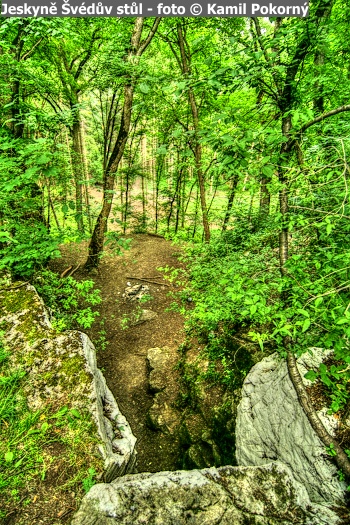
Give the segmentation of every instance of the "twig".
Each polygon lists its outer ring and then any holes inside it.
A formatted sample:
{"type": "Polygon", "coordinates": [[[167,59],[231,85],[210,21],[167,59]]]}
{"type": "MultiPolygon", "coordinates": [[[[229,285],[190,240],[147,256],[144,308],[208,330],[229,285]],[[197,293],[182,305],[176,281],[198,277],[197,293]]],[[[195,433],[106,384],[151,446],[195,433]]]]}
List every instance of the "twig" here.
{"type": "Polygon", "coordinates": [[[295,209],[302,209],[311,211],[317,213],[334,216],[338,216],[342,218],[350,219],[350,216],[349,216],[342,214],[337,213],[324,210],[322,210],[315,208],[304,207],[302,206],[290,205],[290,208],[295,209]]]}
{"type": "Polygon", "coordinates": [[[14,290],[24,286],[28,284],[30,284],[28,280],[27,282],[21,283],[20,285],[16,286],[11,286],[4,288],[0,289],[0,291],[14,290]]]}
{"type": "Polygon", "coordinates": [[[129,276],[128,275],[127,279],[139,280],[140,281],[147,282],[151,284],[156,284],[162,286],[167,286],[169,287],[170,285],[166,283],[161,283],[157,281],[153,281],[149,279],[142,278],[129,276]]]}
{"type": "Polygon", "coordinates": [[[333,289],[322,294],[320,294],[316,296],[314,296],[305,303],[305,306],[315,299],[315,300],[320,297],[322,297],[335,293],[337,293],[346,289],[350,288],[350,284],[347,284],[347,285],[340,287],[336,289],[333,289]]]}
{"type": "Polygon", "coordinates": [[[65,270],[61,273],[60,277],[61,279],[65,277],[73,267],[72,265],[70,266],[65,270]]]}
{"type": "Polygon", "coordinates": [[[80,267],[80,263],[79,263],[76,268],[75,268],[70,272],[68,276],[72,276],[80,267]]]}
{"type": "Polygon", "coordinates": [[[73,269],[73,265],[72,265],[62,272],[60,276],[61,279],[67,276],[71,276],[77,271],[80,266],[80,263],[79,263],[76,268],[73,269]]]}
{"type": "Polygon", "coordinates": [[[59,519],[66,517],[66,516],[75,510],[77,510],[73,507],[68,508],[65,512],[64,510],[63,514],[59,515],[58,516],[59,519]]]}

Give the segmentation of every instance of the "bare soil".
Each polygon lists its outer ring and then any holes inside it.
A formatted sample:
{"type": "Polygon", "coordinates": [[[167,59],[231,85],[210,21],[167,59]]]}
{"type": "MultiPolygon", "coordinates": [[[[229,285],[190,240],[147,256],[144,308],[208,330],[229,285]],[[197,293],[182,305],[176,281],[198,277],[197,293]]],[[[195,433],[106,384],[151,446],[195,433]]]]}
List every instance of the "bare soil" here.
{"type": "MultiPolygon", "coordinates": [[[[179,467],[178,447],[172,436],[148,429],[146,422],[147,413],[152,404],[153,396],[149,393],[146,355],[148,348],[168,346],[177,356],[177,349],[184,340],[184,318],[177,312],[169,309],[174,300],[171,296],[171,292],[180,291],[177,287],[164,279],[164,274],[158,268],[167,266],[181,269],[181,264],[178,258],[181,249],[163,238],[144,234],[132,234],[131,249],[118,256],[109,254],[102,258],[97,274],[91,276],[101,293],[102,302],[99,306],[100,317],[93,328],[86,331],[98,349],[97,356],[99,366],[103,371],[108,385],[117,400],[121,410],[126,417],[137,439],[138,462],[137,467],[139,472],[154,472],[164,470],[174,470],[179,467]],[[149,293],[152,298],[145,304],[127,301],[123,296],[125,289],[137,284],[143,284],[149,287],[149,293]],[[156,318],[134,326],[130,321],[140,308],[151,310],[157,314],[156,318]],[[105,350],[99,350],[102,329],[105,333],[105,337],[108,343],[105,350]]],[[[67,246],[62,249],[62,258],[54,261],[51,266],[54,271],[61,272],[71,265],[83,264],[88,250],[80,244],[67,246]]],[[[177,372],[174,368],[167,371],[172,384],[176,384],[177,372]]],[[[80,268],[73,276],[78,279],[87,277],[84,271],[80,268]]]]}

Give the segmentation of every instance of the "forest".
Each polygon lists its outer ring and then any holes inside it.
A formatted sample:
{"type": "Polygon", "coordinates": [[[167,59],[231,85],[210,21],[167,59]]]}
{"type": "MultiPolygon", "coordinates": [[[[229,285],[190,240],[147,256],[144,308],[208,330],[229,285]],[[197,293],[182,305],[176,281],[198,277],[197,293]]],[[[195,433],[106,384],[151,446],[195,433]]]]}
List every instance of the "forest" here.
{"type": "Polygon", "coordinates": [[[263,353],[277,352],[287,361],[289,373],[303,407],[317,433],[334,456],[344,476],[350,477],[349,450],[344,451],[326,432],[309,403],[295,360],[311,348],[333,349],[335,358],[307,374],[307,379],[321,383],[330,413],[348,414],[350,391],[350,181],[350,4],[345,0],[311,0],[309,18],[1,18],[0,26],[0,273],[3,286],[20,281],[32,283],[58,316],[62,328],[89,329],[96,317],[93,306],[99,303],[98,292],[91,286],[107,253],[117,264],[138,235],[147,234],[154,239],[164,238],[182,251],[181,266],[175,269],[165,263],[164,276],[179,287],[174,308],[185,317],[188,337],[197,337],[210,363],[206,377],[232,390],[241,385],[251,362],[243,359],[237,370],[235,344],[245,342],[263,353]],[[63,301],[55,292],[60,285],[50,265],[68,245],[78,246],[85,258],[76,281],[72,276],[63,301]],[[76,309],[82,299],[86,309],[76,309]]]}

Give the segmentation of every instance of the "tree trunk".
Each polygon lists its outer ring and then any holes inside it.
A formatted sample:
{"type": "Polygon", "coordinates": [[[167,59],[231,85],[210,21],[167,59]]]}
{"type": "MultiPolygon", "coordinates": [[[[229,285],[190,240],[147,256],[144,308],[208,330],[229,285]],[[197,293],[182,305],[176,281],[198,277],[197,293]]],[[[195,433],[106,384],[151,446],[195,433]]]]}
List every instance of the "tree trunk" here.
{"type": "Polygon", "coordinates": [[[115,175],[120,161],[124,151],[130,127],[134,89],[133,84],[127,84],[124,89],[124,103],[122,116],[118,136],[115,147],[107,167],[108,171],[104,174],[103,201],[102,208],[97,219],[96,223],[89,246],[89,253],[85,268],[90,269],[98,267],[100,255],[103,251],[104,238],[107,227],[107,221],[110,214],[113,199],[115,175]]]}
{"type": "MultiPolygon", "coordinates": [[[[208,214],[206,200],[205,184],[202,166],[202,147],[199,138],[199,118],[197,102],[191,85],[188,89],[188,95],[192,114],[194,133],[194,146],[193,151],[194,151],[196,174],[198,182],[202,215],[202,220],[204,232],[204,238],[206,243],[210,243],[210,231],[208,219],[208,214]]],[[[181,25],[179,23],[177,27],[182,66],[182,70],[185,77],[189,77],[191,75],[191,71],[190,67],[191,57],[187,57],[185,47],[185,41],[181,25]]]]}
{"type": "Polygon", "coordinates": [[[261,218],[264,218],[268,216],[270,211],[270,202],[271,198],[270,193],[267,187],[267,185],[270,181],[267,177],[263,176],[262,177],[260,183],[260,197],[259,214],[261,218]]]}
{"type": "Polygon", "coordinates": [[[83,198],[84,176],[83,154],[81,138],[81,123],[79,113],[75,117],[71,130],[72,146],[72,153],[73,171],[75,187],[76,220],[78,231],[84,234],[83,207],[83,198]]]}
{"type": "MultiPolygon", "coordinates": [[[[130,75],[124,89],[124,100],[123,107],[119,129],[116,141],[104,174],[103,201],[102,208],[98,217],[96,223],[89,246],[89,252],[85,267],[88,270],[98,267],[100,256],[103,252],[104,238],[107,227],[107,223],[110,213],[113,199],[115,176],[124,151],[130,129],[133,99],[136,80],[130,75]]],[[[142,32],[145,18],[139,17],[135,19],[130,44],[130,48],[126,60],[130,67],[132,63],[137,62],[150,43],[157,29],[160,22],[160,18],[156,19],[145,40],[141,42],[142,32]]]]}

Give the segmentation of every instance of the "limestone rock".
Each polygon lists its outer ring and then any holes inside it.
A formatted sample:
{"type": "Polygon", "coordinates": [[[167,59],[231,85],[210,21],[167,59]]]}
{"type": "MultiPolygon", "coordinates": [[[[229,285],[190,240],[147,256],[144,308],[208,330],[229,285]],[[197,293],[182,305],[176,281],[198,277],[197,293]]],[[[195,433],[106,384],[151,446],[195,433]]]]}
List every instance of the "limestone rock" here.
{"type": "Polygon", "coordinates": [[[164,433],[169,434],[173,434],[175,429],[179,423],[179,415],[177,410],[170,404],[166,391],[156,394],[152,405],[148,412],[147,419],[147,423],[150,428],[154,430],[158,430],[164,433]]]}
{"type": "Polygon", "coordinates": [[[304,488],[294,480],[289,470],[283,465],[277,463],[258,467],[226,467],[187,471],[163,472],[152,474],[146,473],[122,477],[109,484],[96,484],[83,499],[80,509],[73,518],[71,525],[226,525],[312,525],[334,525],[340,522],[337,517],[328,507],[311,503],[304,488]]]}
{"type": "Polygon", "coordinates": [[[0,291],[0,321],[5,328],[5,342],[11,350],[10,354],[13,366],[23,368],[31,378],[26,383],[26,395],[29,407],[35,411],[45,405],[49,399],[53,407],[59,409],[65,406],[71,409],[90,412],[96,424],[96,436],[98,440],[98,449],[104,460],[106,482],[133,470],[136,461],[135,438],[126,419],[121,413],[101,371],[97,368],[95,348],[86,334],[76,331],[68,331],[60,334],[56,333],[51,324],[49,314],[42,301],[32,286],[26,285],[6,291],[0,291]]]}
{"type": "Polygon", "coordinates": [[[149,388],[151,392],[155,394],[153,403],[147,414],[147,423],[150,428],[154,430],[158,430],[168,434],[172,434],[179,423],[179,412],[174,408],[174,404],[177,394],[177,385],[173,374],[169,375],[169,370],[174,368],[177,358],[176,352],[172,351],[167,347],[161,348],[152,348],[147,351],[147,361],[149,372],[149,388]]]}
{"type": "MultiPolygon", "coordinates": [[[[299,402],[293,385],[289,377],[287,365],[276,353],[265,358],[253,367],[245,379],[242,391],[242,399],[239,405],[236,424],[236,457],[238,465],[262,465],[276,459],[289,466],[296,480],[304,485],[312,501],[320,503],[325,501],[338,503],[343,501],[345,483],[339,481],[336,467],[327,455],[324,446],[312,428],[299,402]]],[[[314,349],[312,357],[306,354],[297,362],[302,376],[312,367],[318,366],[322,359],[322,352],[318,349],[314,349]]],[[[322,412],[321,417],[331,434],[337,424],[337,419],[322,412]]],[[[304,377],[305,385],[308,381],[304,377]]]]}
{"type": "Polygon", "coordinates": [[[135,313],[135,319],[131,321],[131,326],[135,326],[154,319],[158,317],[157,313],[149,309],[141,309],[141,311],[135,313]]]}
{"type": "Polygon", "coordinates": [[[136,285],[125,288],[124,294],[123,294],[126,300],[132,302],[138,301],[147,294],[149,293],[149,286],[141,284],[136,285]]]}
{"type": "Polygon", "coordinates": [[[170,349],[166,347],[162,348],[152,348],[147,351],[147,357],[146,357],[149,369],[150,369],[149,378],[149,387],[151,392],[154,393],[160,392],[166,388],[168,375],[167,371],[169,366],[172,366],[172,358],[171,354],[170,349]]]}

